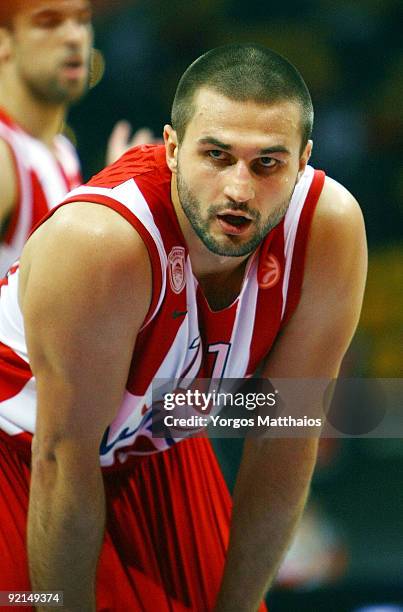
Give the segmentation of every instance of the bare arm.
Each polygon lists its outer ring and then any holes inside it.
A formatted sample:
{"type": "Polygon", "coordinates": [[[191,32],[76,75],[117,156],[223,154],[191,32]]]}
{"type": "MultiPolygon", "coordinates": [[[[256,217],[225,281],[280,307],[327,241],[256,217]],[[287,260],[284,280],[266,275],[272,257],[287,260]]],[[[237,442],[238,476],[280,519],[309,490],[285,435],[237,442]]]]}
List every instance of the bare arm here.
{"type": "Polygon", "coordinates": [[[105,429],[114,417],[123,395],[136,335],[148,309],[151,290],[151,274],[147,252],[140,238],[127,222],[114,212],[102,206],[76,204],[61,209],[35,233],[28,243],[21,261],[21,301],[32,369],[37,381],[38,404],[37,425],[32,451],[32,471],[28,525],[28,551],[32,588],[38,590],[64,590],[64,609],[83,612],[95,610],[95,573],[103,536],[105,516],[103,484],[99,464],[99,444],[105,429]]]}
{"type": "MultiPolygon", "coordinates": [[[[327,180],[314,217],[307,257],[302,295],[297,310],[278,340],[265,365],[263,375],[271,378],[312,377],[335,377],[356,328],[362,303],[367,264],[365,232],[361,213],[355,200],[345,189],[330,179],[327,180]]],[[[245,441],[244,451],[234,493],[234,505],[227,561],[223,580],[216,608],[217,612],[250,612],[256,609],[273,580],[292,537],[306,501],[317,452],[317,439],[250,439],[245,441]]]]}
{"type": "Polygon", "coordinates": [[[15,168],[9,146],[4,140],[0,139],[0,183],[1,187],[0,194],[0,242],[3,240],[7,222],[11,215],[14,207],[17,194],[17,182],[15,174],[15,168]]]}

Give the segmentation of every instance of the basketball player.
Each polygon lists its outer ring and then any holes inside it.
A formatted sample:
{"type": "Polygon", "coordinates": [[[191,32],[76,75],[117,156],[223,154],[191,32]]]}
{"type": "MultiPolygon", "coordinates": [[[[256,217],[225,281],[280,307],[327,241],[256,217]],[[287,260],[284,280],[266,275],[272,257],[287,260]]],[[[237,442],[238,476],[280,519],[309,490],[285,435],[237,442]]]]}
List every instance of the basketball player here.
{"type": "MultiPolygon", "coordinates": [[[[88,85],[90,57],[93,39],[90,4],[88,0],[10,0],[1,2],[0,11],[0,182],[2,187],[0,198],[0,277],[4,274],[19,255],[30,232],[42,216],[70,190],[82,182],[79,163],[74,147],[61,133],[68,105],[77,100],[85,93],[88,85]]],[[[127,124],[120,121],[111,135],[108,152],[109,161],[118,158],[130,145],[130,136],[127,124]]],[[[144,143],[151,134],[140,130],[134,137],[133,144],[144,143]]]]}
{"type": "Polygon", "coordinates": [[[0,305],[0,404],[1,442],[0,589],[62,590],[68,610],[204,610],[250,612],[259,608],[288,546],[305,503],[317,452],[317,439],[247,439],[235,489],[231,523],[231,502],[207,439],[176,440],[152,437],[150,431],[151,385],[154,378],[244,378],[259,369],[265,377],[335,377],[358,322],[367,270],[364,223],[356,199],[343,187],[309,165],[313,111],[308,89],[294,66],[271,50],[255,45],[231,45],[212,50],[194,62],[181,78],[172,107],[172,124],[164,127],[165,146],[135,147],[84,186],[72,191],[62,205],[53,210],[30,237],[19,262],[2,282],[0,305]]]}
{"type": "Polygon", "coordinates": [[[0,203],[0,272],[4,273],[20,253],[28,235],[32,228],[49,209],[63,198],[67,191],[81,182],[79,163],[74,148],[66,138],[60,134],[68,104],[80,98],[87,88],[92,37],[91,13],[88,0],[30,0],[26,1],[5,2],[0,10],[0,177],[2,188],[0,203]]]}

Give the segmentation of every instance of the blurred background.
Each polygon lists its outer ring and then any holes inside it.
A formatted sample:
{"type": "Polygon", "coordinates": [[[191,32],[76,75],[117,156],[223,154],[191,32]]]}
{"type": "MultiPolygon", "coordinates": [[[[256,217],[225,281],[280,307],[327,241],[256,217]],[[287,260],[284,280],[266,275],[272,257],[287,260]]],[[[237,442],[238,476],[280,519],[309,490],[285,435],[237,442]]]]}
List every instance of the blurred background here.
{"type": "MultiPolygon", "coordinates": [[[[402,264],[403,243],[401,233],[403,202],[403,49],[402,42],[403,4],[397,0],[297,0],[277,3],[258,0],[170,0],[169,4],[163,0],[97,0],[96,45],[105,60],[103,80],[70,113],[69,123],[79,147],[86,179],[102,167],[107,138],[117,119],[127,118],[135,128],[150,127],[158,137],[170,115],[170,107],[177,81],[188,64],[211,47],[237,41],[262,43],[285,55],[302,73],[310,89],[316,111],[312,164],[345,185],[361,203],[366,221],[370,253],[368,284],[360,326],[342,369],[346,376],[389,378],[402,376],[403,317],[402,264]]],[[[403,610],[403,444],[400,439],[378,440],[351,439],[323,441],[312,489],[312,498],[295,542],[282,567],[277,584],[268,598],[270,611],[381,612],[403,610]]],[[[241,450],[240,440],[218,441],[217,448],[229,486],[232,487],[241,450]]]]}

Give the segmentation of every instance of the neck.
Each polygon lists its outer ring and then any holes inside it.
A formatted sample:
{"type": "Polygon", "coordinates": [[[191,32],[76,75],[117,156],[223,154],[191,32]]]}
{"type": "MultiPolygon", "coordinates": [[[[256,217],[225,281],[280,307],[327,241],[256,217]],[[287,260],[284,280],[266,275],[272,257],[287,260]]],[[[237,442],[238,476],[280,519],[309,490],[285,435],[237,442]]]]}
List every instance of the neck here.
{"type": "Polygon", "coordinates": [[[217,277],[226,277],[235,271],[243,270],[249,254],[239,257],[227,257],[214,254],[207,248],[195,232],[182,208],[179,199],[177,188],[176,176],[173,173],[171,183],[171,197],[178,221],[187,245],[194,275],[200,280],[200,279],[212,276],[217,277]]]}
{"type": "Polygon", "coordinates": [[[0,81],[0,106],[28,133],[50,147],[52,146],[55,135],[61,131],[66,113],[66,106],[63,104],[48,104],[35,98],[19,80],[7,78],[7,75],[2,75],[0,81]]]}

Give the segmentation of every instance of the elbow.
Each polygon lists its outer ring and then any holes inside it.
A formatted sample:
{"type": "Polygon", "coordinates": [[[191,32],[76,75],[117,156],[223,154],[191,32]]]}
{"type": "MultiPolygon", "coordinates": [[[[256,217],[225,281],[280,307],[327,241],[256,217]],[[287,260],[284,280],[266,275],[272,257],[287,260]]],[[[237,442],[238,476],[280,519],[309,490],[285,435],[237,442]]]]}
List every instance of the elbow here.
{"type": "Polygon", "coordinates": [[[85,437],[60,434],[42,435],[36,433],[33,438],[31,450],[31,466],[32,476],[40,487],[49,491],[54,487],[57,481],[67,483],[82,483],[83,487],[93,480],[98,480],[100,474],[99,445],[92,440],[88,441],[85,437]]]}
{"type": "Polygon", "coordinates": [[[43,490],[50,490],[54,487],[56,480],[58,468],[56,450],[56,443],[41,443],[34,434],[31,450],[31,465],[32,481],[43,490]]]}

